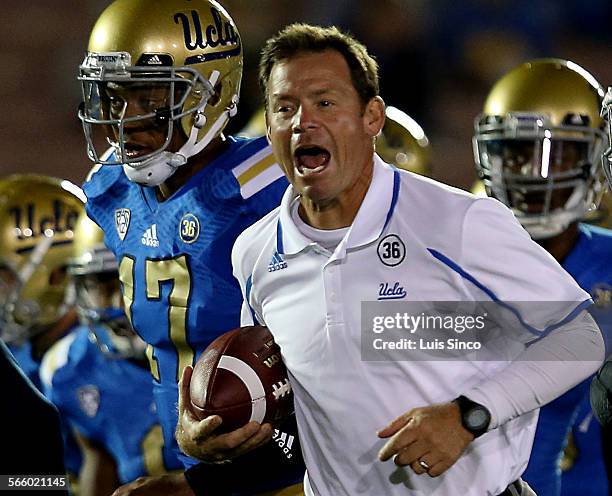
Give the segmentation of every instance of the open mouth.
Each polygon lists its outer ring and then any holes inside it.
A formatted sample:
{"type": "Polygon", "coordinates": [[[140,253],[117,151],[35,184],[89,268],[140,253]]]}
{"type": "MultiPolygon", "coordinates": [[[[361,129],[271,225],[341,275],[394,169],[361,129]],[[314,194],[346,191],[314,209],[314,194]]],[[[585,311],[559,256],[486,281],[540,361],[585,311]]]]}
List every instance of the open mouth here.
{"type": "MultiPolygon", "coordinates": [[[[137,158],[148,154],[152,151],[149,147],[138,144],[139,143],[130,142],[128,143],[124,143],[124,147],[126,158],[137,158]]],[[[117,142],[113,145],[120,153],[120,146],[117,142]]]]}
{"type": "Polygon", "coordinates": [[[301,175],[306,176],[316,174],[322,172],[329,163],[331,156],[330,152],[323,148],[315,145],[311,146],[310,145],[298,148],[295,152],[295,157],[298,171],[301,175]]]}

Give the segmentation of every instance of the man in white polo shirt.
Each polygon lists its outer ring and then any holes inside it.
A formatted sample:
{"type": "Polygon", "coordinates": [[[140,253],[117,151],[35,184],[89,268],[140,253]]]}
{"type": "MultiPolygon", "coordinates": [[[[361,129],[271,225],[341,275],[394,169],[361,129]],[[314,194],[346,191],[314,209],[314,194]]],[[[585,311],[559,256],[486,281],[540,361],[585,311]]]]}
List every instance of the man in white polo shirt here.
{"type": "MultiPolygon", "coordinates": [[[[294,387],[296,413],[307,470],[305,494],[328,496],[446,495],[465,494],[474,496],[532,494],[519,478],[528,461],[539,408],[595,371],[604,356],[600,330],[584,310],[591,300],[544,250],[534,244],[506,207],[494,200],[481,198],[385,165],[375,153],[375,139],[384,124],[384,103],[378,95],[377,66],[361,44],[333,28],[291,25],[265,44],[259,72],[266,99],[268,134],[276,157],[291,183],[279,207],[244,232],[237,240],[231,257],[244,294],[243,325],[255,322],[268,326],[280,347],[294,387]],[[483,301],[506,310],[524,331],[506,347],[493,346],[486,350],[487,361],[460,360],[402,360],[370,361],[363,351],[362,302],[390,299],[400,302],[483,301]],[[526,313],[529,301],[549,302],[526,313]]],[[[182,414],[180,427],[191,434],[190,454],[211,453],[206,438],[216,424],[210,417],[198,424],[182,414]]],[[[188,404],[188,372],[181,391],[181,403],[188,404]]],[[[237,431],[236,442],[250,442],[237,431]]]]}

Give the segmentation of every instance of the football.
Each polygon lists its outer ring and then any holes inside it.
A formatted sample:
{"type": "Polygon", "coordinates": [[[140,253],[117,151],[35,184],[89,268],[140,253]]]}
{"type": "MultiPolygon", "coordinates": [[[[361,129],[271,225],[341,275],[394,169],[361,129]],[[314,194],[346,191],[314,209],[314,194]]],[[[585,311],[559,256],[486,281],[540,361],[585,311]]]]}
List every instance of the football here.
{"type": "Polygon", "coordinates": [[[211,415],[220,415],[224,421],[215,432],[228,432],[241,427],[253,420],[262,423],[270,422],[274,424],[290,415],[293,411],[293,396],[286,369],[281,358],[280,349],[267,328],[262,326],[249,326],[235,329],[220,336],[209,345],[199,358],[193,370],[190,386],[191,405],[193,413],[199,420],[211,415]]]}

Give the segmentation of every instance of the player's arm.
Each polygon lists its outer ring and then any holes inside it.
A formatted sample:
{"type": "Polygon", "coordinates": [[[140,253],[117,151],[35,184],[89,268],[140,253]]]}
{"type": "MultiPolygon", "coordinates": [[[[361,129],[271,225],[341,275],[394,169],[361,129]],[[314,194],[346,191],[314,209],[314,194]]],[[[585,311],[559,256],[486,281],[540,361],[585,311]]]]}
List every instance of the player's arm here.
{"type": "Polygon", "coordinates": [[[195,496],[183,473],[175,473],[163,474],[159,476],[143,477],[124,485],[120,485],[117,468],[114,458],[103,448],[93,441],[88,439],[79,432],[74,432],[83,456],[83,462],[79,478],[79,485],[80,493],[84,496],[135,496],[165,496],[171,494],[175,496],[195,496]]]}
{"type": "Polygon", "coordinates": [[[83,456],[83,461],[79,477],[79,485],[81,494],[89,496],[107,496],[113,492],[119,485],[118,473],[114,458],[105,450],[93,441],[88,439],[76,430],[75,435],[83,456]]]}

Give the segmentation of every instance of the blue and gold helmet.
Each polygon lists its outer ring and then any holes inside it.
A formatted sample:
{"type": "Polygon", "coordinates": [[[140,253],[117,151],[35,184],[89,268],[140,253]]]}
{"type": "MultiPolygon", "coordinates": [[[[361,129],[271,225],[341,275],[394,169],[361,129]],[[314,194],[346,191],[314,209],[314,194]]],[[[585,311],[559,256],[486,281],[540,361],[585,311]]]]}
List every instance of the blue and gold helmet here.
{"type": "Polygon", "coordinates": [[[161,184],[192,156],[201,151],[222,132],[230,117],[236,114],[242,74],[243,54],[241,41],[236,25],[225,9],[214,0],[116,0],[100,15],[91,32],[86,56],[80,67],[78,79],[82,82],[83,101],[79,113],[87,141],[88,156],[93,161],[104,165],[121,164],[130,180],[150,186],[161,184]],[[166,135],[164,143],[147,150],[142,147],[133,149],[128,136],[128,128],[159,129],[166,135]],[[181,133],[183,143],[179,150],[168,150],[175,132],[181,133]]]}
{"type": "Polygon", "coordinates": [[[495,197],[512,209],[516,217],[534,239],[545,239],[561,233],[572,223],[583,218],[588,212],[596,207],[604,191],[603,175],[600,163],[605,141],[604,124],[600,112],[604,90],[591,74],[575,63],[560,59],[539,59],[520,65],[503,76],[493,87],[486,100],[483,113],[476,119],[473,143],[477,174],[483,182],[488,195],[495,197]]]}
{"type": "Polygon", "coordinates": [[[61,318],[69,306],[67,269],[72,252],[75,225],[79,216],[84,210],[85,197],[80,188],[68,181],[34,174],[12,175],[0,180],[0,270],[2,305],[0,312],[0,333],[6,342],[18,344],[43,331],[61,318]]]}

